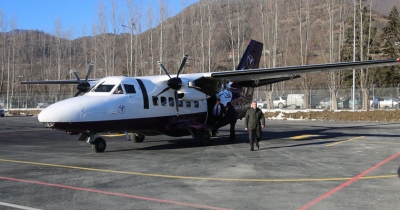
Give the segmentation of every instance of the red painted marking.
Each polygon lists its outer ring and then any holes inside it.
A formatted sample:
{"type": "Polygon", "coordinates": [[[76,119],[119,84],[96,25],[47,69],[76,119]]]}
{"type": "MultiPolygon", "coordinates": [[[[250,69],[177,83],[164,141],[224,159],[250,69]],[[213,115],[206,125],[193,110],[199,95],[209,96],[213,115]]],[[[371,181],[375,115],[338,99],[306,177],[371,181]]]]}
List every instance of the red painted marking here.
{"type": "Polygon", "coordinates": [[[0,176],[0,179],[12,181],[14,181],[26,183],[35,184],[48,186],[61,188],[68,189],[83,191],[108,195],[112,195],[117,196],[131,198],[157,202],[170,204],[177,205],[186,206],[190,207],[207,209],[220,210],[230,210],[228,209],[203,205],[180,202],[168,200],[159,199],[147,197],[132,195],[113,192],[98,190],[93,189],[70,186],[65,185],[48,183],[35,181],[19,179],[0,176]]]}
{"type": "Polygon", "coordinates": [[[400,155],[400,152],[399,152],[395,154],[381,162],[367,170],[349,180],[335,188],[321,196],[312,201],[307,204],[306,204],[299,208],[299,210],[303,210],[307,209],[312,206],[326,198],[340,190],[354,182],[363,176],[364,176],[369,173],[398,156],[400,155]]]}

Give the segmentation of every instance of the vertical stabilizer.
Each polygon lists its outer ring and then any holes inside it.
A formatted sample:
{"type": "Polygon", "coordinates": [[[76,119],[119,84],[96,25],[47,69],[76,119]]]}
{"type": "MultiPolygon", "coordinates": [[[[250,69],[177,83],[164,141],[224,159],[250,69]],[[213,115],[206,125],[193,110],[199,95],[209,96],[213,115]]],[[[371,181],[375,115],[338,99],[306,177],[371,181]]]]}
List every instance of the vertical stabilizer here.
{"type": "MultiPolygon", "coordinates": [[[[239,64],[236,69],[236,71],[238,71],[246,69],[255,69],[259,68],[259,65],[263,47],[262,43],[251,39],[243,55],[239,64]]],[[[236,89],[236,92],[240,92],[242,94],[238,94],[232,98],[234,98],[234,99],[238,97],[243,97],[247,99],[249,101],[251,101],[253,97],[254,87],[245,87],[238,83],[234,82],[231,84],[231,88],[236,89]]]]}
{"type": "MultiPolygon", "coordinates": [[[[241,104],[238,106],[234,106],[238,114],[238,118],[243,118],[247,109],[248,109],[253,98],[254,90],[254,86],[245,86],[236,82],[231,83],[231,87],[233,94],[232,100],[237,104],[241,104]]],[[[263,47],[262,43],[251,39],[243,55],[239,64],[236,69],[236,71],[247,69],[255,69],[259,68],[259,65],[261,57],[263,47]]]]}
{"type": "Polygon", "coordinates": [[[251,69],[255,69],[259,68],[259,64],[262,52],[263,46],[264,45],[260,42],[254,40],[250,40],[250,41],[243,55],[239,64],[236,69],[237,70],[251,69]]]}

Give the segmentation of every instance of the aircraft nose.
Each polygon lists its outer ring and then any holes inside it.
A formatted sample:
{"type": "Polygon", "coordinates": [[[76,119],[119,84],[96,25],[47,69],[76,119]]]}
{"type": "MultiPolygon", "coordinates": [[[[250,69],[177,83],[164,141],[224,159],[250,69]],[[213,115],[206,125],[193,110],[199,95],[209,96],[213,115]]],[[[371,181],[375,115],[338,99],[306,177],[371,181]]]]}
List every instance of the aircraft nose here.
{"type": "Polygon", "coordinates": [[[61,101],[53,104],[44,109],[38,116],[38,120],[45,123],[48,122],[70,122],[75,120],[73,119],[77,119],[80,117],[80,113],[81,107],[79,103],[76,102],[78,101],[68,99],[67,100],[61,101]]]}
{"type": "Polygon", "coordinates": [[[49,122],[49,123],[58,122],[78,122],[94,120],[96,116],[97,117],[101,117],[104,112],[105,107],[103,99],[99,97],[98,98],[94,97],[86,96],[79,96],[55,103],[46,108],[40,113],[38,117],[39,121],[44,123],[49,122]]]}

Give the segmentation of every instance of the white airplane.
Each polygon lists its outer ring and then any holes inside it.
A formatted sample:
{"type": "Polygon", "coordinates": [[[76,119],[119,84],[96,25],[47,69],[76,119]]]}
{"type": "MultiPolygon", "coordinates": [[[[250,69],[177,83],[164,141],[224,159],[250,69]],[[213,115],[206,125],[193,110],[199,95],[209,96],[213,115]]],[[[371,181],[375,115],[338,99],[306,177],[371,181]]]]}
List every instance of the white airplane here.
{"type": "MultiPolygon", "coordinates": [[[[44,109],[38,116],[39,121],[51,128],[65,131],[72,135],[80,135],[79,140],[86,140],[93,148],[94,152],[103,152],[106,147],[105,139],[95,136],[99,133],[125,133],[128,139],[133,139],[137,142],[143,142],[146,135],[158,135],[162,134],[175,137],[190,135],[202,144],[207,144],[210,140],[210,131],[212,127],[207,120],[217,97],[225,104],[230,101],[238,113],[238,118],[243,118],[253,98],[253,92],[255,87],[261,86],[300,77],[300,74],[316,72],[333,71],[372,67],[396,65],[400,64],[400,58],[394,59],[336,63],[270,68],[259,68],[259,63],[262,51],[263,44],[255,40],[251,40],[236,70],[229,71],[187,74],[180,74],[186,62],[187,54],[184,58],[177,75],[170,75],[160,61],[159,64],[166,74],[158,76],[128,77],[122,76],[107,77],[99,80],[88,79],[94,63],[91,63],[85,81],[81,81],[76,72],[72,72],[78,80],[25,81],[20,84],[77,84],[78,91],[75,96],[85,92],[83,96],[70,98],[53,104],[44,109]]],[[[220,126],[228,125],[227,121],[220,126]]]]}

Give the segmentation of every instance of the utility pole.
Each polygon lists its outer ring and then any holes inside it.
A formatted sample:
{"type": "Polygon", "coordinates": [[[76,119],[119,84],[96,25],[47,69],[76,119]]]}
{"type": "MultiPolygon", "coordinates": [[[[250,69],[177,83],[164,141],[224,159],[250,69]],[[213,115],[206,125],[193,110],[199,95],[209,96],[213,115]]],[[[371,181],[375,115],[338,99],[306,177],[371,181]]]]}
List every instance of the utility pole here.
{"type": "MultiPolygon", "coordinates": [[[[354,12],[353,29],[353,62],[355,62],[356,58],[356,52],[355,48],[356,42],[356,9],[356,0],[354,0],[354,12]]],[[[352,109],[354,113],[355,110],[355,69],[353,69],[353,81],[352,94],[353,104],[352,109]]]]}
{"type": "Polygon", "coordinates": [[[10,47],[9,45],[8,54],[8,75],[7,90],[7,111],[9,111],[10,107],[9,103],[10,104],[9,92],[10,90],[10,47]]]}

